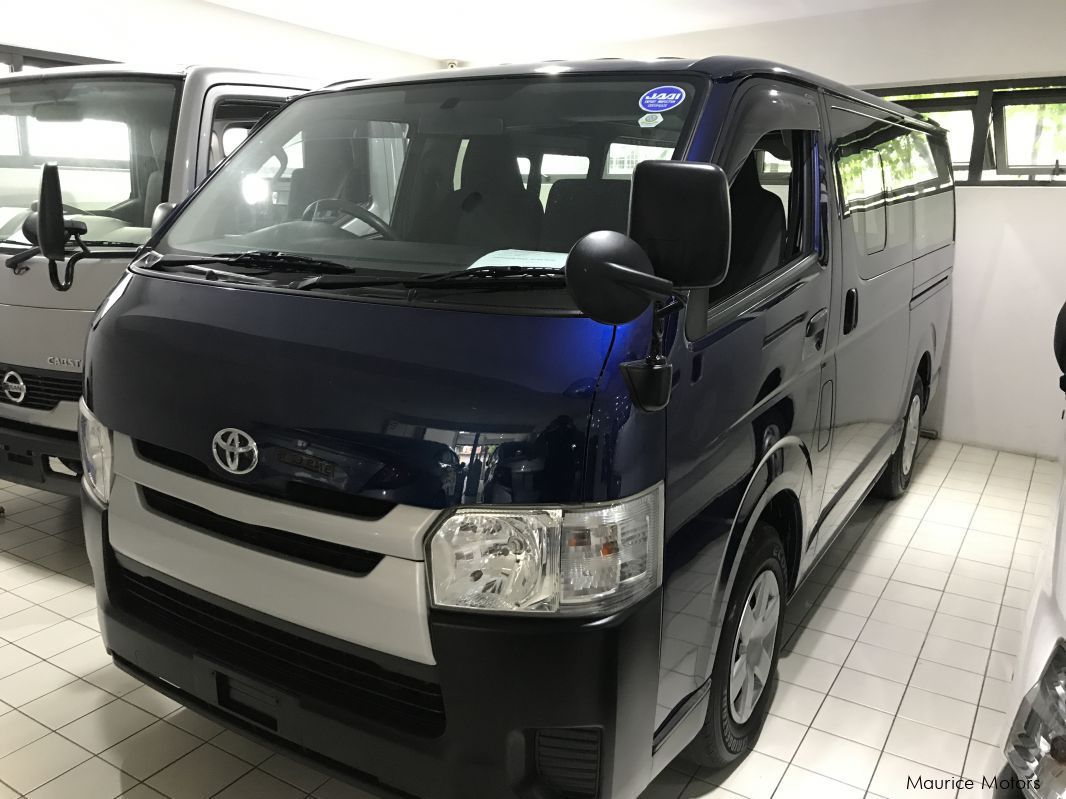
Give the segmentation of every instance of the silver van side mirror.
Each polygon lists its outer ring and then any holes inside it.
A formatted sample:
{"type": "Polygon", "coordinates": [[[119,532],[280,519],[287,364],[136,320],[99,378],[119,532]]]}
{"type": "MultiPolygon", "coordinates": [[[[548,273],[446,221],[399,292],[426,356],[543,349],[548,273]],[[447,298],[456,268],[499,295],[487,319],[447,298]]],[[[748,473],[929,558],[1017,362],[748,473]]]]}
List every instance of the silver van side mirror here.
{"type": "Polygon", "coordinates": [[[176,203],[170,202],[164,202],[157,205],[153,213],[151,225],[151,230],[153,233],[157,232],[176,207],[176,203]]]}

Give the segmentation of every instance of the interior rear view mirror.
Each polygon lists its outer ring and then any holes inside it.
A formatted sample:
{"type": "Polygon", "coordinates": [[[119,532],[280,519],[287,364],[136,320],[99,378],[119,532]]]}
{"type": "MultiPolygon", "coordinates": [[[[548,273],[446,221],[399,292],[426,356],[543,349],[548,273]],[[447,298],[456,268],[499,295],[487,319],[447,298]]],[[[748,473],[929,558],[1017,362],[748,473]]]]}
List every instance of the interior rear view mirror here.
{"type": "Polygon", "coordinates": [[[33,118],[39,121],[56,122],[73,122],[82,121],[84,117],[84,111],[80,103],[67,101],[59,101],[38,104],[33,107],[32,114],[33,118]]]}
{"type": "Polygon", "coordinates": [[[154,210],[151,222],[151,229],[153,233],[157,232],[169,217],[176,206],[176,203],[170,202],[164,202],[158,204],[154,210]]]}
{"type": "Polygon", "coordinates": [[[670,280],[677,289],[714,287],[725,279],[729,263],[731,232],[731,217],[728,178],[718,165],[704,163],[648,160],[638,164],[633,174],[629,229],[630,237],[647,253],[657,276],[670,280]]]}
{"type": "Polygon", "coordinates": [[[567,287],[581,311],[598,322],[615,325],[627,323],[639,317],[648,307],[653,297],[669,297],[674,291],[670,281],[654,274],[652,264],[644,250],[629,237],[614,231],[597,231],[584,236],[573,246],[566,260],[565,273],[567,287]]]}

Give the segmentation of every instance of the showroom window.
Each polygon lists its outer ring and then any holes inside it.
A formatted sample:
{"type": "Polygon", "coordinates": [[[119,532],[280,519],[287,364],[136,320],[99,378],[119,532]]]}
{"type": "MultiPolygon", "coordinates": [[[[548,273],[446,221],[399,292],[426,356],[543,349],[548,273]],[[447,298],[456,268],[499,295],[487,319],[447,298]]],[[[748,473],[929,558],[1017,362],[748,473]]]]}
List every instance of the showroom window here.
{"type": "Polygon", "coordinates": [[[879,89],[875,93],[919,112],[947,129],[955,183],[962,185],[1066,185],[1066,78],[1045,78],[1020,81],[999,81],[952,85],[879,89]]]}

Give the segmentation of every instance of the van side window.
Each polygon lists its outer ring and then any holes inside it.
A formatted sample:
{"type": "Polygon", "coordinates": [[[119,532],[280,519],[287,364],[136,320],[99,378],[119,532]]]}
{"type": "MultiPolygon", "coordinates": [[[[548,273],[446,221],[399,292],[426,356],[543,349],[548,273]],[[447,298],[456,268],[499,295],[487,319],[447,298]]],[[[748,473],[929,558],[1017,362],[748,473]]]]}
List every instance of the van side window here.
{"type": "Polygon", "coordinates": [[[818,198],[814,169],[821,125],[816,96],[797,87],[758,80],[741,98],[719,163],[729,176],[732,213],[731,249],[729,269],[723,283],[711,289],[708,300],[711,306],[746,289],[795,260],[813,252],[815,208],[818,198]]]}
{"type": "Polygon", "coordinates": [[[836,164],[841,186],[843,217],[849,219],[861,241],[866,255],[883,251],[886,245],[887,222],[886,217],[884,165],[880,153],[873,149],[860,149],[856,152],[838,152],[836,164]]]}
{"type": "Polygon", "coordinates": [[[221,160],[232,153],[264,116],[280,107],[283,103],[283,99],[249,98],[228,97],[217,102],[214,108],[208,154],[208,172],[213,171],[221,160]]]}
{"type": "Polygon", "coordinates": [[[839,189],[844,251],[852,253],[860,276],[869,279],[952,242],[954,229],[954,212],[950,194],[953,182],[946,139],[900,125],[891,120],[834,106],[829,115],[836,144],[832,155],[839,189]]]}
{"type": "Polygon", "coordinates": [[[813,131],[793,130],[772,130],[762,136],[732,178],[730,190],[732,222],[730,263],[725,281],[711,290],[711,301],[724,299],[745,289],[812,250],[814,241],[810,230],[815,199],[812,176],[812,155],[818,139],[813,131]]]}
{"type": "Polygon", "coordinates": [[[953,189],[954,182],[952,161],[946,136],[916,133],[912,135],[920,137],[928,148],[928,158],[935,171],[918,187],[919,194],[914,205],[915,213],[915,258],[953,243],[955,236],[955,211],[953,189]]]}

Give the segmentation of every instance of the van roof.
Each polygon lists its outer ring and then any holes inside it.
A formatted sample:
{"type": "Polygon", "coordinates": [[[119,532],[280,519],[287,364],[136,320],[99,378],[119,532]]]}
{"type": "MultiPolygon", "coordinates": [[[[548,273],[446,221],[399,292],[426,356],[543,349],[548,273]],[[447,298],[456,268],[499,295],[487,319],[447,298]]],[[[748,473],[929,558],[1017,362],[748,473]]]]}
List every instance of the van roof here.
{"type": "Polygon", "coordinates": [[[276,84],[309,88],[319,85],[307,77],[267,73],[252,70],[229,67],[200,65],[149,65],[114,63],[106,63],[47,68],[33,71],[16,72],[0,76],[0,85],[11,81],[44,80],[54,77],[74,78],[79,77],[186,77],[217,78],[223,81],[239,80],[243,78],[256,77],[255,83],[276,84]]]}
{"type": "Polygon", "coordinates": [[[665,57],[647,60],[611,58],[577,61],[547,61],[537,63],[443,70],[416,75],[357,81],[349,80],[328,84],[326,90],[338,90],[362,86],[389,85],[461,78],[533,76],[538,74],[577,73],[657,72],[672,73],[684,72],[702,74],[719,83],[754,75],[785,76],[804,83],[887,110],[904,117],[935,127],[935,123],[923,118],[913,110],[852,87],[781,63],[754,58],[720,55],[700,58],[665,57]]]}

